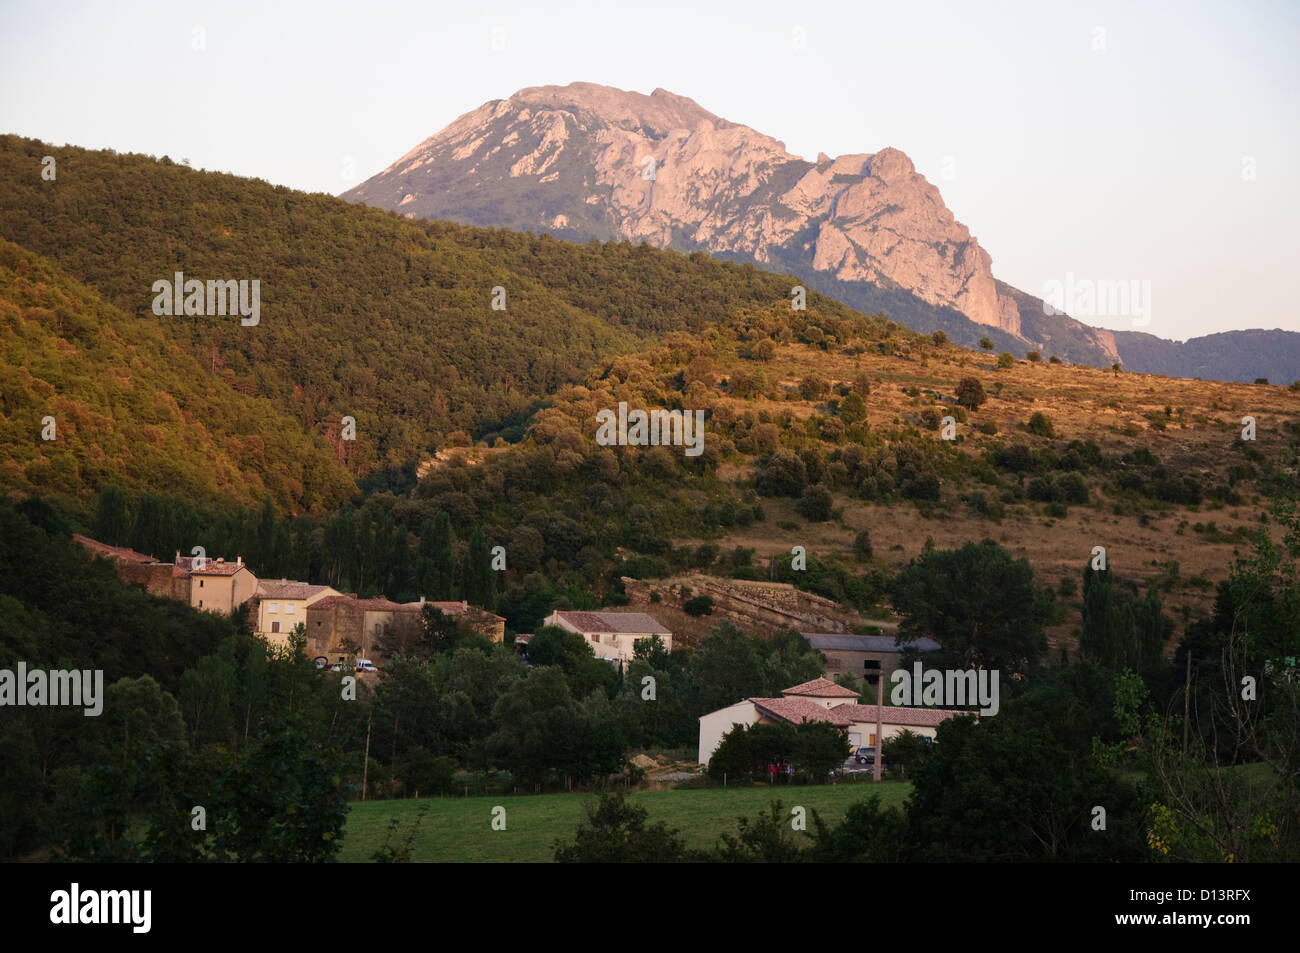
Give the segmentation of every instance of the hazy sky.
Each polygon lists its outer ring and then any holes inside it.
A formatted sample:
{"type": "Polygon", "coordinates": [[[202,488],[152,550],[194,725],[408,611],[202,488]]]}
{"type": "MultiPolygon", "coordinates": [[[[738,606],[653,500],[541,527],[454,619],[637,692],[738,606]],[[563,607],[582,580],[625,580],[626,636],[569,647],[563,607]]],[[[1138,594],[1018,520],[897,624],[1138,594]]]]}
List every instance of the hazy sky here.
{"type": "MultiPolygon", "coordinates": [[[[633,5],[532,0],[528,3],[258,3],[122,2],[106,4],[0,0],[0,130],[53,142],[190,158],[191,164],[335,195],[378,171],[466,111],[527,86],[589,81],[645,92],[662,87],[778,139],[798,155],[861,153],[892,146],[905,151],[992,256],[996,276],[1040,296],[1049,281],[1150,281],[1151,321],[1140,329],[1178,340],[1231,327],[1300,328],[1300,309],[1290,291],[1298,257],[1293,236],[1300,210],[1300,2],[1050,4],[1043,2],[880,3],[857,0],[808,4],[745,2],[633,5]]],[[[1131,330],[1132,317],[1083,316],[1091,324],[1131,330]]]]}

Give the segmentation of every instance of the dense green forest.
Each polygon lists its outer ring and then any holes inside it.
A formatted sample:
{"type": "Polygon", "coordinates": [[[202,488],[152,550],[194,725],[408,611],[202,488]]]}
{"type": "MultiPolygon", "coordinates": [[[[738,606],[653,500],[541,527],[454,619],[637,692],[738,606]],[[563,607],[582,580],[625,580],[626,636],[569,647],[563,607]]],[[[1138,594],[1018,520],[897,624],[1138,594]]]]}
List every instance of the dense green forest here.
{"type": "Polygon", "coordinates": [[[158,323],[128,316],[40,256],[0,238],[0,465],[6,485],[65,499],[72,505],[109,484],[174,494],[202,505],[227,501],[250,505],[268,497],[285,512],[305,508],[332,509],[355,493],[354,480],[324,444],[266,398],[253,396],[212,375],[158,323]]]}
{"type": "MultiPolygon", "coordinates": [[[[768,696],[821,672],[823,661],[796,632],[762,641],[722,622],[693,650],[642,642],[625,676],[593,656],[579,634],[544,627],[535,632],[524,667],[510,645],[493,645],[426,610],[426,636],[389,661],[376,689],[350,693],[337,674],[315,670],[297,642],[276,652],[248,633],[247,619],[217,617],[125,587],[109,567],[72,541],[57,510],[33,499],[0,508],[0,668],[103,668],[106,689],[101,717],[58,706],[8,709],[0,734],[0,857],[108,860],[331,860],[350,798],[462,790],[542,790],[636,782],[638,774],[625,760],[633,749],[692,746],[700,716],[743,697],[768,696]],[[205,809],[206,828],[193,827],[194,807],[205,809]]],[[[1040,628],[1047,606],[1028,566],[991,541],[951,551],[929,550],[894,580],[893,598],[905,620],[904,642],[923,633],[941,637],[951,663],[1001,668],[1007,675],[999,717],[945,722],[933,747],[888,743],[885,756],[907,772],[916,789],[902,812],[864,805],[834,830],[815,825],[815,848],[769,838],[770,818],[752,818],[714,860],[1295,860],[1300,850],[1299,748],[1300,680],[1294,677],[1300,528],[1294,504],[1279,503],[1273,511],[1287,538],[1277,546],[1263,532],[1219,589],[1215,615],[1193,625],[1174,660],[1159,655],[1170,628],[1157,595],[1143,598],[1109,573],[1084,572],[1086,639],[1077,658],[1049,658],[1040,628]],[[998,606],[993,625],[984,602],[951,598],[977,578],[998,606]],[[1226,671],[1230,685],[1252,681],[1241,700],[1218,689],[1226,671]],[[1108,811],[1105,837],[1090,822],[1099,803],[1108,811]],[[1189,672],[1193,682],[1184,719],[1181,691],[1189,672]],[[871,838],[853,830],[870,821],[871,838]]],[[[797,759],[796,783],[824,783],[839,733],[821,728],[729,733],[715,765],[739,784],[765,759],[797,759]]],[[[585,849],[559,859],[636,859],[617,816],[578,835],[585,849]]]]}
{"type": "MultiPolygon", "coordinates": [[[[97,292],[113,309],[101,311],[109,324],[150,323],[194,358],[204,374],[191,385],[204,390],[221,382],[236,391],[264,399],[321,445],[331,440],[354,476],[394,485],[458,429],[479,437],[517,437],[529,415],[557,388],[581,379],[590,364],[675,330],[698,330],[740,308],[787,300],[793,280],[748,267],[621,243],[576,245],[530,234],[406,220],[400,216],[234,176],[191,170],[168,159],[61,147],[9,135],[0,137],[0,237],[52,260],[67,275],[97,292]],[[261,289],[260,324],[246,327],[232,317],[155,317],[153,282],[170,280],[176,271],[200,280],[259,280],[261,289]],[[57,157],[57,178],[47,182],[39,174],[43,155],[57,157]],[[340,441],[340,420],[347,415],[356,420],[356,441],[340,441]],[[504,289],[503,310],[493,309],[495,287],[504,289]]],[[[814,294],[809,305],[846,317],[850,309],[814,294]]],[[[270,423],[256,434],[270,444],[284,432],[270,423]]],[[[88,359],[71,349],[68,361],[88,359]]]]}

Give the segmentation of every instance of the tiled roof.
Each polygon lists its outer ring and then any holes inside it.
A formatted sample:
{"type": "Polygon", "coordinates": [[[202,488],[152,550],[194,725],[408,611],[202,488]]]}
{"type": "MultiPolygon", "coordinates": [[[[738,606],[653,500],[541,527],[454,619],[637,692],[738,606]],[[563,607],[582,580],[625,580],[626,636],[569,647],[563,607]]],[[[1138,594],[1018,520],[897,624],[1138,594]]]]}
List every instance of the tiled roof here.
{"type": "Polygon", "coordinates": [[[825,678],[819,678],[782,690],[782,696],[808,696],[822,698],[860,698],[860,692],[840,686],[825,678]]]}
{"type": "Polygon", "coordinates": [[[780,698],[753,698],[747,699],[762,712],[779,720],[795,724],[806,721],[817,722],[823,721],[837,723],[832,713],[837,709],[828,709],[804,697],[784,697],[780,698]]]}
{"type": "Polygon", "coordinates": [[[206,558],[202,569],[195,569],[198,557],[177,557],[172,576],[206,575],[211,576],[232,576],[242,569],[247,569],[246,565],[239,562],[220,561],[212,556],[206,558]]]}
{"type": "Polygon", "coordinates": [[[297,582],[291,582],[286,584],[273,584],[265,588],[262,593],[262,598],[271,599],[305,600],[322,592],[328,591],[331,587],[297,582]]]}
{"type": "Polygon", "coordinates": [[[920,651],[933,651],[940,648],[939,643],[927,638],[921,638],[911,643],[899,645],[893,636],[877,635],[860,635],[829,633],[802,633],[812,648],[820,651],[831,650],[888,653],[896,653],[908,648],[914,648],[920,651]]]}
{"type": "Polygon", "coordinates": [[[632,612],[604,612],[562,611],[555,614],[582,633],[601,632],[628,633],[656,633],[669,634],[669,630],[647,614],[632,612]]]}
{"type": "MultiPolygon", "coordinates": [[[[969,713],[964,711],[895,706],[883,706],[881,710],[883,724],[917,727],[933,727],[950,718],[969,713]]],[[[829,713],[837,717],[837,723],[874,723],[876,719],[876,705],[845,704],[829,709],[829,713]]]]}
{"type": "Polygon", "coordinates": [[[325,597],[308,606],[308,611],[332,609],[335,605],[345,605],[365,611],[384,611],[388,612],[407,611],[412,611],[412,607],[418,607],[418,603],[399,604],[384,597],[362,599],[352,595],[334,595],[325,597]]]}
{"type": "Polygon", "coordinates": [[[72,538],[88,549],[97,554],[119,560],[146,564],[156,562],[155,558],[125,547],[112,546],[79,534],[73,534],[72,538]]]}
{"type": "MultiPolygon", "coordinates": [[[[876,721],[877,709],[875,705],[843,704],[827,709],[805,697],[786,697],[777,699],[767,698],[753,698],[749,699],[758,709],[771,717],[793,724],[824,721],[843,727],[853,724],[872,724],[876,721]]],[[[881,708],[882,724],[912,727],[933,727],[950,718],[967,713],[959,711],[888,706],[881,708]]]]}
{"type": "Polygon", "coordinates": [[[404,604],[404,608],[412,608],[418,611],[423,609],[423,605],[432,605],[445,615],[459,615],[472,614],[478,617],[495,619],[504,622],[505,618],[475,606],[470,606],[463,602],[429,601],[424,603],[414,602],[404,604]]]}

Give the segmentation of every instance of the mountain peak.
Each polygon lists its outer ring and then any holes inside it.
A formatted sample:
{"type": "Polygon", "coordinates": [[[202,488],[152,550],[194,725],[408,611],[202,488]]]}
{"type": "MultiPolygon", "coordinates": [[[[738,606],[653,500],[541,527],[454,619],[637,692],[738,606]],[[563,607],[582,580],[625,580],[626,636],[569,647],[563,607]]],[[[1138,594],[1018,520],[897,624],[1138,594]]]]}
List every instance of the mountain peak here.
{"type": "MultiPolygon", "coordinates": [[[[878,289],[894,311],[897,303],[950,323],[954,312],[978,326],[1020,338],[1024,311],[1014,298],[998,290],[988,254],[944,204],[938,189],[918,173],[909,157],[894,147],[833,157],[820,152],[815,163],[789,153],[781,141],[710,112],[691,99],[660,87],[648,94],[587,82],[527,87],[462,116],[375,177],[345,194],[349,199],[395,210],[412,217],[451,218],[464,223],[549,232],[568,239],[616,239],[745,258],[764,268],[802,274],[817,272],[854,289],[878,289]]],[[[1093,336],[1086,346],[1091,354],[1110,356],[1111,350],[1093,336]]],[[[983,330],[964,335],[977,341],[983,330]]]]}
{"type": "Polygon", "coordinates": [[[605,121],[620,125],[630,124],[642,127],[661,138],[676,129],[694,129],[707,122],[720,129],[733,125],[702,108],[695,101],[658,87],[649,95],[588,82],[575,82],[564,86],[552,85],[521,89],[510,97],[511,101],[539,107],[593,112],[605,121]]]}

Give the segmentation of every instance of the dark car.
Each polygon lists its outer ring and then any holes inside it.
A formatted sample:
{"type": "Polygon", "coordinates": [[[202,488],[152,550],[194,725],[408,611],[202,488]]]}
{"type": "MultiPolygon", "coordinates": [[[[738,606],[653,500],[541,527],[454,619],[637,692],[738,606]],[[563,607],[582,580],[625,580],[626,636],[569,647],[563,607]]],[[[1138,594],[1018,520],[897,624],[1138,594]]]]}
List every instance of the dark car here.
{"type": "Polygon", "coordinates": [[[875,765],[876,751],[875,746],[864,746],[858,748],[853,759],[859,764],[875,765]]]}

